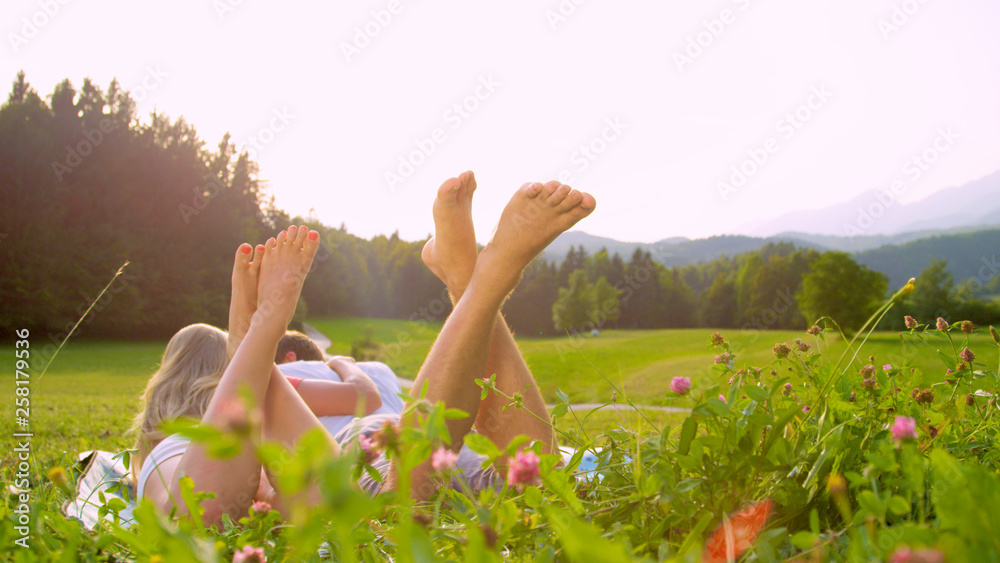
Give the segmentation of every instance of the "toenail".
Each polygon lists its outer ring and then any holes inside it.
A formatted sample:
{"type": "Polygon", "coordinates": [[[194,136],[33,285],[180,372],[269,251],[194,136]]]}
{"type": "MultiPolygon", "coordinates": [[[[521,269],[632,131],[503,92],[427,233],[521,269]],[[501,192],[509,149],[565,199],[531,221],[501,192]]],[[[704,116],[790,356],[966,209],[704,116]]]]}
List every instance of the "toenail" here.
{"type": "Polygon", "coordinates": [[[317,231],[313,231],[309,232],[308,236],[310,240],[315,241],[318,239],[319,235],[317,231]]]}
{"type": "Polygon", "coordinates": [[[244,254],[250,254],[251,252],[251,248],[247,245],[242,245],[240,251],[244,254]]]}

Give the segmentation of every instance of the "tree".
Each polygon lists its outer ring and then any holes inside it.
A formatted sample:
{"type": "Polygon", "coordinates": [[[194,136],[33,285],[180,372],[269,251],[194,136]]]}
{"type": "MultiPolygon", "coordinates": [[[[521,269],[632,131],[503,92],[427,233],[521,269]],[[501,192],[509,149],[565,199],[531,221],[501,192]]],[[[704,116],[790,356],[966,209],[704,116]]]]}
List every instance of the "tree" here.
{"type": "Polygon", "coordinates": [[[581,269],[572,272],[569,276],[568,287],[560,288],[557,300],[552,306],[552,317],[556,330],[561,332],[572,331],[579,331],[588,321],[592,322],[591,317],[596,307],[596,298],[593,285],[586,282],[586,273],[581,269]]]}
{"type": "Polygon", "coordinates": [[[859,329],[872,313],[877,309],[887,293],[888,279],[884,275],[857,264],[846,252],[826,252],[813,262],[802,282],[802,286],[797,296],[800,309],[810,323],[824,316],[832,317],[846,332],[859,329]]]}
{"type": "Polygon", "coordinates": [[[923,270],[917,278],[914,291],[909,295],[903,308],[906,312],[923,323],[933,324],[938,316],[950,321],[959,320],[954,318],[958,304],[954,294],[954,281],[953,276],[947,267],[947,261],[934,259],[927,268],[923,270]]]}
{"type": "Polygon", "coordinates": [[[705,292],[700,301],[701,305],[700,318],[702,326],[717,328],[732,328],[736,326],[737,312],[736,287],[732,275],[720,273],[715,278],[709,289],[705,292]]]}
{"type": "Polygon", "coordinates": [[[605,277],[601,276],[593,286],[594,298],[594,313],[596,328],[601,328],[618,320],[621,314],[620,301],[621,290],[615,288],[605,277]]]}

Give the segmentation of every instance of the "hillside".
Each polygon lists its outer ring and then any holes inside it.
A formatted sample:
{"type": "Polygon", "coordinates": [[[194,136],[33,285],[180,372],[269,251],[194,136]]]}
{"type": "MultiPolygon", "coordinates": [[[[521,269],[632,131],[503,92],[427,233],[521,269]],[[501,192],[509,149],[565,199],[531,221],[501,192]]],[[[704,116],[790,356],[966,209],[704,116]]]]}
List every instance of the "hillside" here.
{"type": "Polygon", "coordinates": [[[1000,253],[1000,229],[946,236],[938,236],[911,242],[898,246],[887,246],[855,254],[855,258],[859,263],[890,276],[890,287],[896,287],[905,283],[908,278],[916,276],[935,259],[947,260],[949,269],[953,274],[957,283],[970,278],[975,278],[984,285],[1000,272],[1000,263],[997,258],[1000,253]]]}

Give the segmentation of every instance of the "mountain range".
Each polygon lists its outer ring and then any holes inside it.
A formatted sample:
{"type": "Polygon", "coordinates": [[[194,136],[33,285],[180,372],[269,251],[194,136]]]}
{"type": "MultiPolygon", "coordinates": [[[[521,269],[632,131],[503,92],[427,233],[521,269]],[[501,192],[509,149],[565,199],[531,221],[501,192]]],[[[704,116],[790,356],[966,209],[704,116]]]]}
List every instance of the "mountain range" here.
{"type": "Polygon", "coordinates": [[[769,243],[790,242],[797,247],[849,252],[860,263],[889,276],[891,287],[901,286],[909,277],[918,275],[935,258],[946,260],[957,281],[986,274],[990,277],[998,273],[991,270],[1000,251],[1000,171],[962,186],[940,191],[923,200],[907,204],[890,203],[887,196],[882,195],[882,201],[870,193],[830,208],[798,212],[750,226],[751,231],[764,234],[756,236],[739,234],[721,235],[700,239],[673,237],[650,243],[627,242],[576,231],[564,233],[545,250],[545,259],[560,262],[572,246],[581,246],[590,254],[605,248],[612,254],[617,253],[627,260],[637,248],[647,251],[667,268],[710,261],[725,255],[731,256],[756,250],[769,243]],[[846,225],[854,226],[853,237],[843,232],[849,230],[846,225]]]}

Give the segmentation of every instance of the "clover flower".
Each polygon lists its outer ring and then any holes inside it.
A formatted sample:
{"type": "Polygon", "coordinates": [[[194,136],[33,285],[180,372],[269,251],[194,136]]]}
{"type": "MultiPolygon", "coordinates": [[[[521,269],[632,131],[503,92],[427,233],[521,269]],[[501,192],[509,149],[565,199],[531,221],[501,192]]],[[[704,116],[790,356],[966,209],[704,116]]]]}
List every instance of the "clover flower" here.
{"type": "Polygon", "coordinates": [[[783,343],[779,343],[774,345],[773,350],[774,355],[779,359],[782,359],[787,357],[791,350],[787,344],[783,343]]]}
{"type": "Polygon", "coordinates": [[[716,356],[714,360],[714,364],[727,365],[732,358],[732,355],[729,353],[723,353],[716,356]]]}
{"type": "Polygon", "coordinates": [[[820,334],[823,330],[817,325],[813,325],[813,326],[806,330],[806,333],[815,336],[820,334]]]}
{"type": "Polygon", "coordinates": [[[240,550],[235,552],[233,558],[233,563],[266,563],[266,558],[263,549],[259,547],[255,548],[250,545],[246,545],[240,550]]]}
{"type": "Polygon", "coordinates": [[[711,333],[710,339],[713,345],[719,346],[725,343],[725,340],[718,331],[711,333]]]}
{"type": "Polygon", "coordinates": [[[876,368],[873,365],[869,364],[863,367],[859,370],[859,374],[864,378],[870,378],[874,376],[876,372],[876,368]]]}
{"type": "Polygon", "coordinates": [[[914,418],[905,416],[897,416],[890,429],[894,441],[901,442],[912,439],[917,439],[916,423],[914,418]]]}
{"type": "Polygon", "coordinates": [[[540,459],[535,453],[529,450],[521,450],[512,459],[508,468],[507,481],[509,486],[519,486],[538,482],[539,472],[539,465],[540,459]]]}
{"type": "Polygon", "coordinates": [[[936,549],[926,548],[912,550],[907,546],[902,546],[893,553],[888,560],[889,563],[944,563],[945,560],[942,552],[936,549]]]}
{"type": "Polygon", "coordinates": [[[270,512],[272,508],[270,504],[264,501],[257,501],[252,504],[251,509],[255,514],[266,514],[270,512]]]}
{"type": "Polygon", "coordinates": [[[691,386],[689,378],[681,376],[673,378],[670,383],[670,390],[679,395],[686,395],[689,391],[691,386]]]}
{"type": "Polygon", "coordinates": [[[967,320],[962,322],[960,326],[961,330],[964,334],[969,335],[974,331],[975,327],[974,323],[967,320]]]}
{"type": "Polygon", "coordinates": [[[972,363],[976,356],[968,347],[965,347],[959,355],[962,360],[970,364],[972,363]]]}
{"type": "Polygon", "coordinates": [[[918,324],[916,320],[912,316],[906,315],[904,318],[906,328],[912,330],[916,328],[918,324]]]}
{"type": "Polygon", "coordinates": [[[937,330],[942,331],[947,331],[949,326],[947,322],[942,317],[938,317],[936,322],[936,326],[937,330]]]}
{"type": "Polygon", "coordinates": [[[432,467],[436,472],[440,472],[453,469],[455,466],[459,457],[457,453],[443,447],[440,447],[433,452],[431,460],[432,467]]]}

